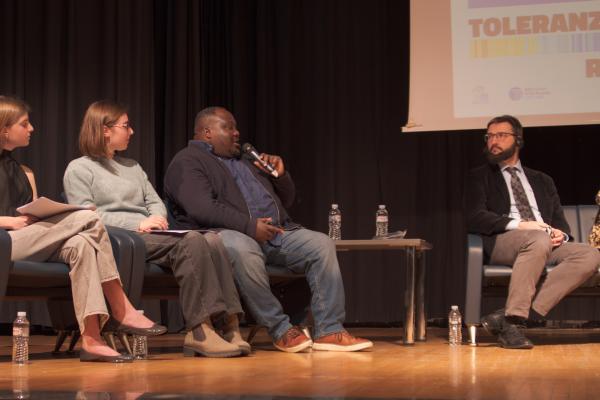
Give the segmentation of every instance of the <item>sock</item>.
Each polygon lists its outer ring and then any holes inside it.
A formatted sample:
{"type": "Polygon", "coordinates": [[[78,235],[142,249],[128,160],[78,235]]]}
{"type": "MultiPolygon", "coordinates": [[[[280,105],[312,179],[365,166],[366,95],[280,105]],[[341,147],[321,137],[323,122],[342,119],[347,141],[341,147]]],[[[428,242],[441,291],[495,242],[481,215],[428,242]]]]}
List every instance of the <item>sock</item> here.
{"type": "Polygon", "coordinates": [[[534,321],[544,321],[546,320],[545,315],[542,315],[537,312],[534,308],[531,308],[529,318],[529,320],[534,321]]]}
{"type": "Polygon", "coordinates": [[[508,315],[506,316],[505,317],[505,321],[510,324],[515,325],[525,325],[526,320],[524,317],[518,316],[508,315]]]}

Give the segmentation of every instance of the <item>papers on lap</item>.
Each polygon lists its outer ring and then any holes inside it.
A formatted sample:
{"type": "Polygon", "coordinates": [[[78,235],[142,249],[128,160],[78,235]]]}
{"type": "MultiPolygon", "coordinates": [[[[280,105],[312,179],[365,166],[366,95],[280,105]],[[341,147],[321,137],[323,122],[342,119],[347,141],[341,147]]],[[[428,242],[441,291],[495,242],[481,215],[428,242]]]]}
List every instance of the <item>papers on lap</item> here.
{"type": "Polygon", "coordinates": [[[27,204],[17,208],[18,213],[32,215],[38,218],[42,219],[50,217],[54,215],[69,211],[82,210],[93,210],[94,206],[86,206],[74,205],[56,202],[44,197],[39,197],[39,198],[27,204]]]}

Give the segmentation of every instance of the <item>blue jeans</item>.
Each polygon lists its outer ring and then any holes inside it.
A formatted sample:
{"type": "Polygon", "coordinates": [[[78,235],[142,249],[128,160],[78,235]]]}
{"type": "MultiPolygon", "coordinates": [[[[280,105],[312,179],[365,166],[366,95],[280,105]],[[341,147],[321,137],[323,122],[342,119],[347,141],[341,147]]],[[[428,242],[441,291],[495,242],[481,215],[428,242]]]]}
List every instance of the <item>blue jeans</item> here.
{"type": "Polygon", "coordinates": [[[343,322],[345,318],[345,301],[343,284],[334,243],[329,237],[321,233],[302,228],[297,230],[287,231],[283,234],[281,246],[275,247],[267,243],[260,245],[252,238],[238,231],[224,230],[219,233],[233,265],[235,278],[242,296],[258,323],[267,327],[271,337],[277,340],[292,326],[288,316],[284,314],[281,304],[271,292],[265,264],[288,269],[299,274],[305,274],[312,293],[311,308],[314,319],[313,336],[317,338],[343,329],[343,322]]]}

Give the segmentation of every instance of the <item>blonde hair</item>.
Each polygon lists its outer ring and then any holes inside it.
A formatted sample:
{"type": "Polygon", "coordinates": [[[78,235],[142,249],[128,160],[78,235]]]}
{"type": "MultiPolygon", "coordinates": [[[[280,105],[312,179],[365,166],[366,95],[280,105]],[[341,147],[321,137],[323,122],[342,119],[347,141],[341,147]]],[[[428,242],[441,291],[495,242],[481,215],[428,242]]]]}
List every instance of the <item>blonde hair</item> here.
{"type": "Polygon", "coordinates": [[[81,127],[79,137],[79,148],[82,155],[96,159],[107,158],[108,154],[107,145],[104,133],[104,128],[113,126],[122,115],[127,113],[127,109],[123,106],[114,102],[105,100],[92,103],[88,108],[84,116],[81,127]]]}
{"type": "MultiPolygon", "coordinates": [[[[31,111],[30,108],[24,101],[12,97],[0,95],[0,133],[3,129],[8,128],[18,122],[19,118],[31,111]]],[[[6,141],[6,138],[4,134],[0,134],[0,152],[6,141]]]]}

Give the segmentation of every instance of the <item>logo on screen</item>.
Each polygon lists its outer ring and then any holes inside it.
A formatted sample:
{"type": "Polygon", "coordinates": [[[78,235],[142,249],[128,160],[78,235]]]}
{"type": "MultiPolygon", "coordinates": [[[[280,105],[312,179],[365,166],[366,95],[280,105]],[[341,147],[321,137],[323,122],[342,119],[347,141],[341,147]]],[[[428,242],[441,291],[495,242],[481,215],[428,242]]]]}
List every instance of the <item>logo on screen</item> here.
{"type": "Polygon", "coordinates": [[[483,86],[475,86],[472,91],[473,99],[473,103],[476,104],[488,104],[489,102],[489,98],[488,94],[486,90],[483,86]]]}
{"type": "Polygon", "coordinates": [[[523,95],[523,90],[519,87],[514,87],[510,89],[508,94],[510,99],[514,101],[518,101],[518,100],[522,99],[523,95]]]}

